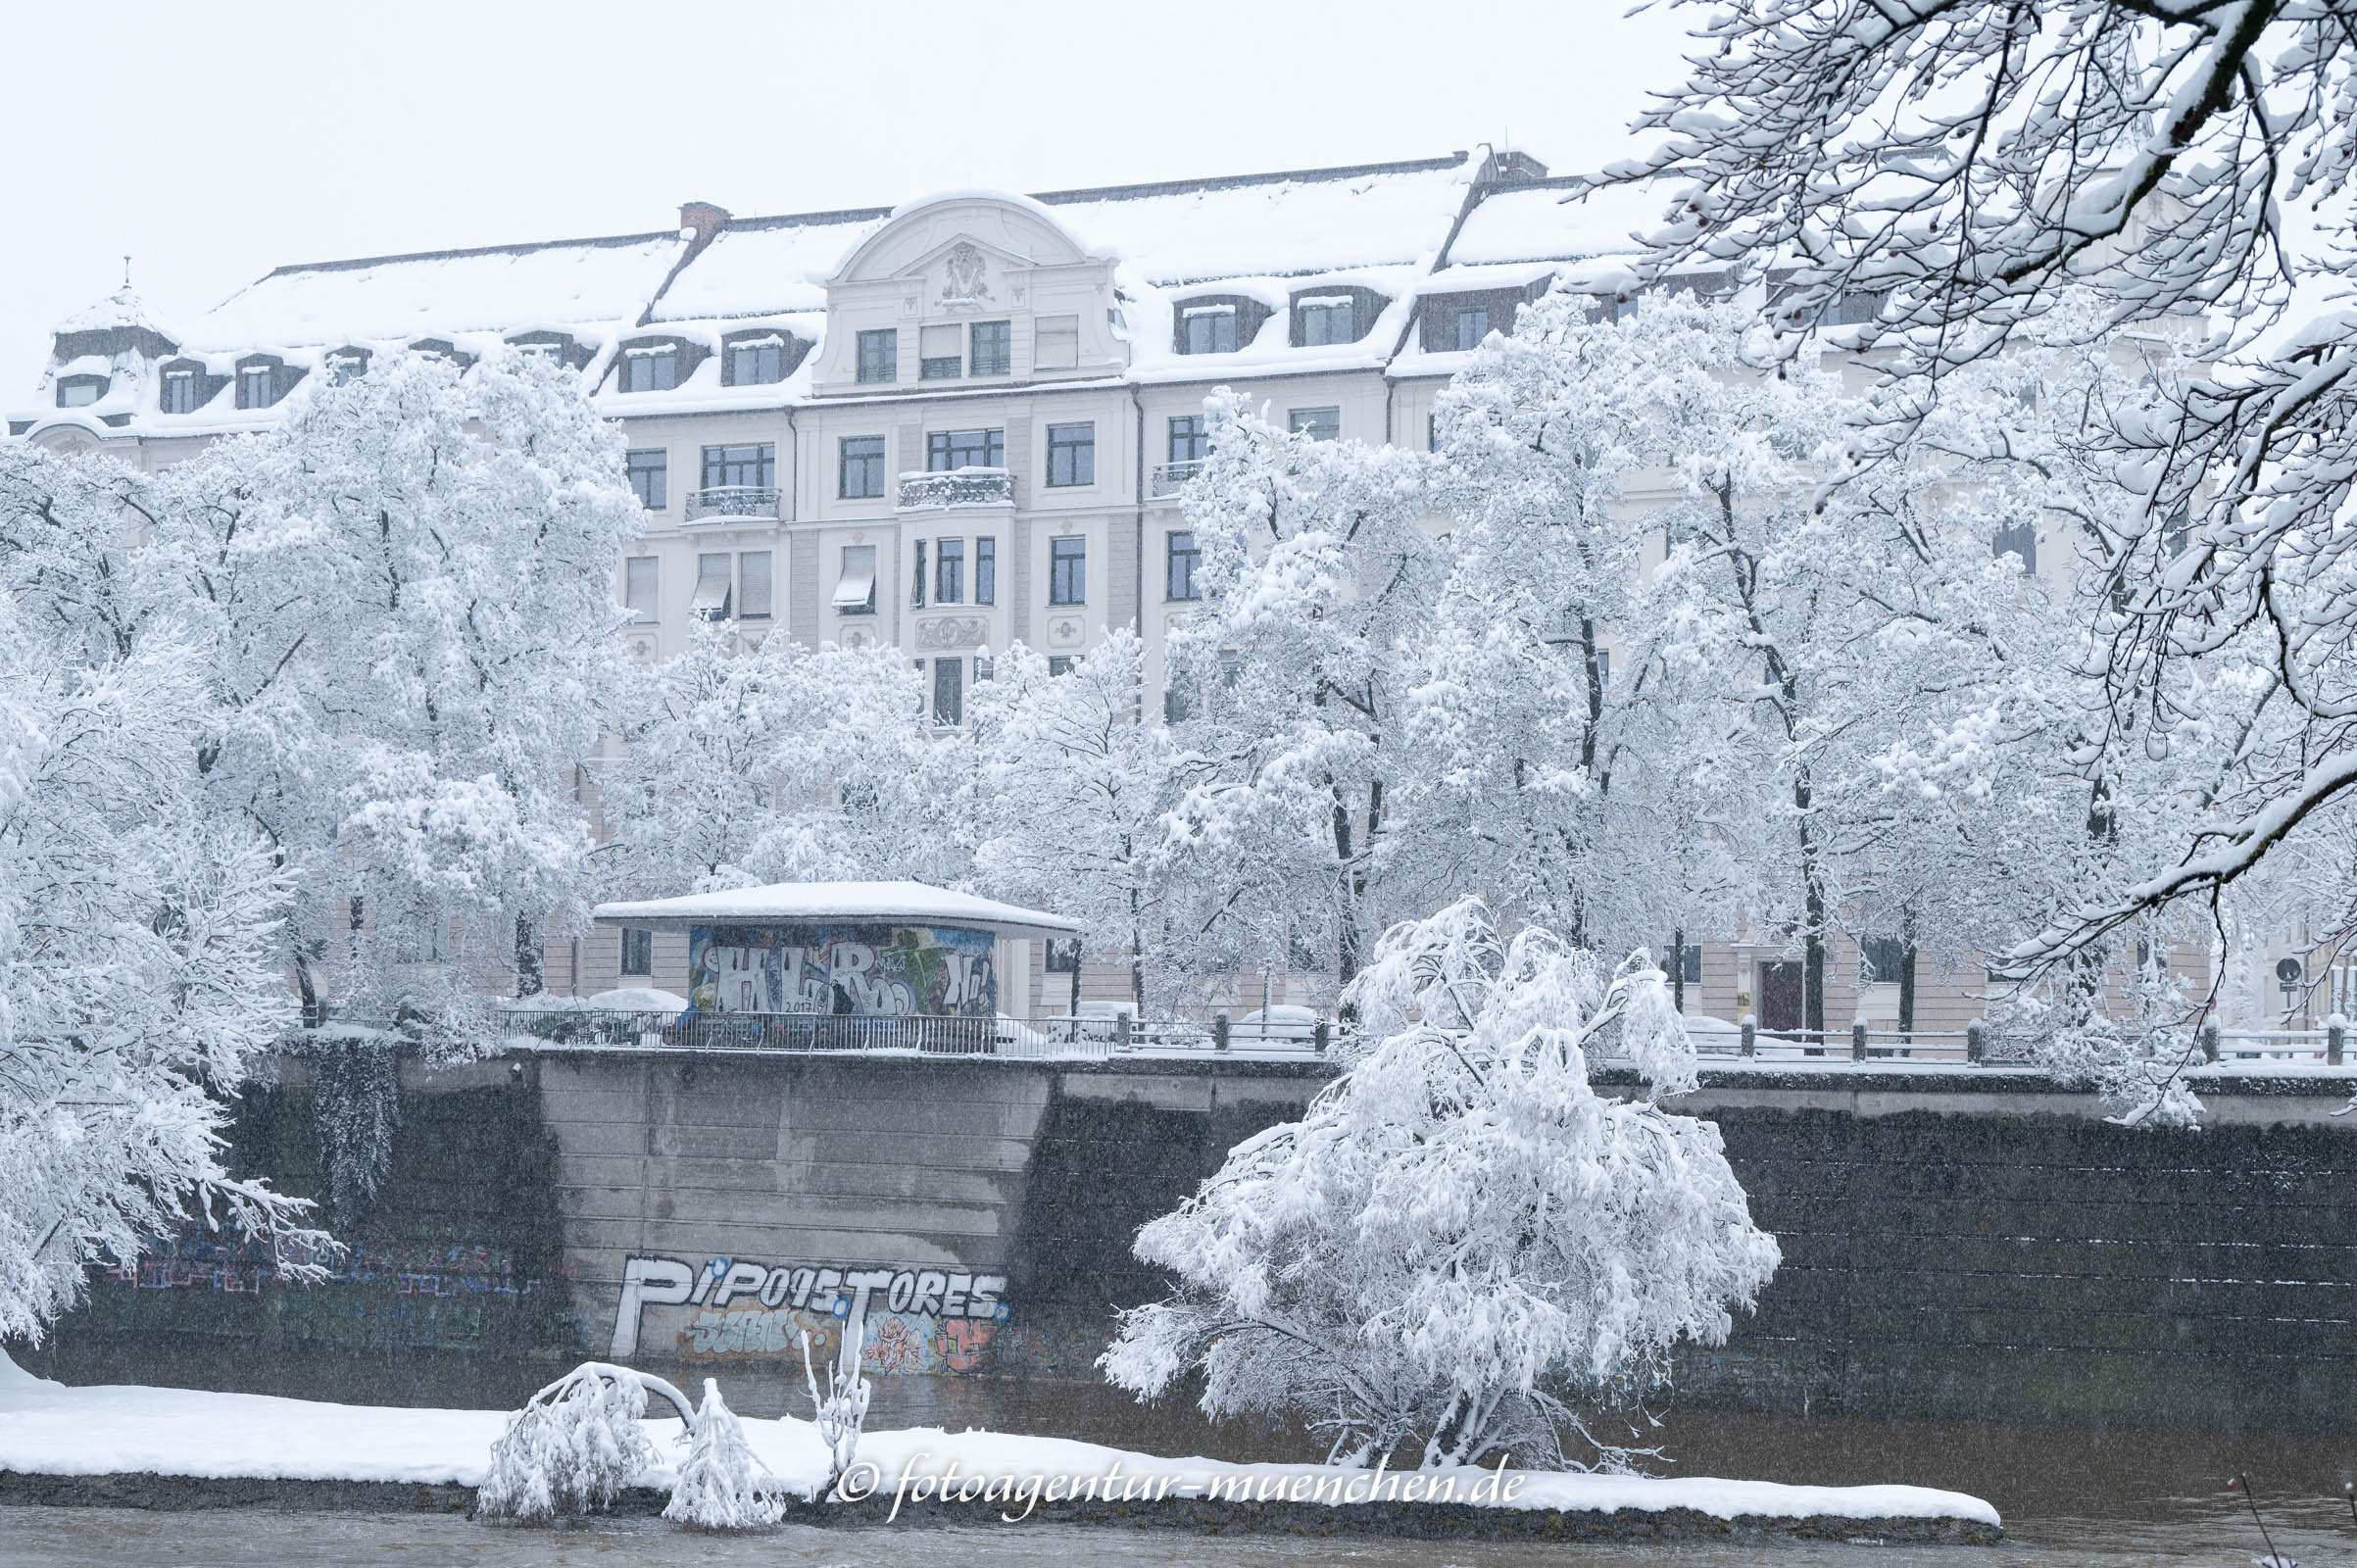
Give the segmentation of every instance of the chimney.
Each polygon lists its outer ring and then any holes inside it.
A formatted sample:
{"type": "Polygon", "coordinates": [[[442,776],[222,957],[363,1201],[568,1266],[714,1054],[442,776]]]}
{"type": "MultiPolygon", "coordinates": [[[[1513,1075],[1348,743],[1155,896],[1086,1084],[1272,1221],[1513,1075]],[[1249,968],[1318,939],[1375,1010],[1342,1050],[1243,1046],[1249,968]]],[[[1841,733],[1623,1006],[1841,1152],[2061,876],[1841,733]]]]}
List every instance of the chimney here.
{"type": "Polygon", "coordinates": [[[684,235],[691,236],[691,248],[701,250],[732,216],[724,209],[707,202],[689,201],[679,207],[679,226],[684,235]]]}

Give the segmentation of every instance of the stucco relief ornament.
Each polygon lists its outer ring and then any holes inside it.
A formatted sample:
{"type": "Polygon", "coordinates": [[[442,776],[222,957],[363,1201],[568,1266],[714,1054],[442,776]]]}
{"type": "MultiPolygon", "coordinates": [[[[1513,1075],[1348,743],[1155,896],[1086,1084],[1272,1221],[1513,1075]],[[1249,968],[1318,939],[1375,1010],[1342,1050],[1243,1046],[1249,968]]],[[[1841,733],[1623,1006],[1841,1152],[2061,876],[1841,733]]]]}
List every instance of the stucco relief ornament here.
{"type": "Polygon", "coordinates": [[[977,301],[993,298],[985,277],[985,259],[983,253],[970,241],[961,240],[953,247],[946,260],[947,279],[941,296],[945,302],[977,301]]]}
{"type": "Polygon", "coordinates": [[[1057,646],[1069,646],[1080,642],[1082,634],[1082,625],[1078,619],[1071,617],[1061,617],[1050,623],[1051,644],[1057,646]]]}
{"type": "Polygon", "coordinates": [[[987,622],[982,616],[943,617],[919,622],[916,631],[916,647],[928,649],[961,648],[980,644],[987,634],[987,622]]]}

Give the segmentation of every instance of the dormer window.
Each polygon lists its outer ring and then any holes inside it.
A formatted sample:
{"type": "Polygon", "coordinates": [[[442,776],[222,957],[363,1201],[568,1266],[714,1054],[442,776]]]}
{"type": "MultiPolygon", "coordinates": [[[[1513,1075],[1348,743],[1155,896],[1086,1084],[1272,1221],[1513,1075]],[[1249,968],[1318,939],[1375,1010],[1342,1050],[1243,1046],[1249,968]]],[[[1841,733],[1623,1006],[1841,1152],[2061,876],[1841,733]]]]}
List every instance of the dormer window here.
{"type": "Polygon", "coordinates": [[[325,368],[328,383],[337,386],[348,385],[367,373],[370,356],[368,349],[350,347],[333,352],[326,357],[325,368]]]}
{"type": "Polygon", "coordinates": [[[1238,346],[1237,310],[1231,305],[1186,308],[1182,314],[1185,353],[1192,355],[1235,352],[1238,346]]]}
{"type": "Polygon", "coordinates": [[[772,384],[783,380],[785,373],[785,340],[779,335],[773,333],[764,336],[737,339],[726,345],[725,381],[731,385],[750,385],[772,384]]]}
{"type": "Polygon", "coordinates": [[[191,368],[164,371],[160,399],[160,412],[167,414],[193,414],[199,408],[198,386],[199,372],[191,368]]]}
{"type": "Polygon", "coordinates": [[[518,342],[514,345],[524,358],[562,365],[565,359],[565,344],[548,341],[518,342]]]}
{"type": "Polygon", "coordinates": [[[93,375],[77,375],[59,378],[56,386],[56,405],[60,408],[78,408],[92,406],[104,395],[110,384],[109,377],[93,375]]]}
{"type": "Polygon", "coordinates": [[[1303,346],[1339,345],[1355,341],[1354,301],[1350,295],[1303,298],[1298,305],[1303,346]]]}
{"type": "Polygon", "coordinates": [[[442,361],[453,365],[463,371],[470,368],[476,357],[459,351],[450,340],[428,338],[416,341],[408,345],[411,351],[424,358],[442,361]]]}
{"type": "Polygon", "coordinates": [[[678,385],[678,354],[674,345],[663,344],[631,348],[624,351],[620,368],[619,390],[626,393],[671,390],[678,385]]]}
{"type": "Polygon", "coordinates": [[[235,371],[236,408],[248,411],[267,409],[280,401],[300,376],[300,371],[290,371],[283,362],[272,356],[255,355],[238,362],[235,371]]]}

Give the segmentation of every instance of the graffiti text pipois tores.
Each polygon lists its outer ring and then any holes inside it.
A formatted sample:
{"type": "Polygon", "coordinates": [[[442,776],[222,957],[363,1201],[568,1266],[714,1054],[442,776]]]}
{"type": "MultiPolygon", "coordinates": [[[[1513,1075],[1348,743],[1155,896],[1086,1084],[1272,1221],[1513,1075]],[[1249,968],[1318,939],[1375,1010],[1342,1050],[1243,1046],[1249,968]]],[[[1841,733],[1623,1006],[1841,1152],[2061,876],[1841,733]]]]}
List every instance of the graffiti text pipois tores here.
{"type": "Polygon", "coordinates": [[[981,1340],[977,1331],[1007,1320],[1006,1276],[952,1269],[869,1265],[768,1263],[724,1256],[706,1259],[700,1267],[678,1258],[634,1256],[626,1260],[613,1343],[613,1356],[621,1360],[638,1352],[641,1310],[646,1306],[686,1305],[703,1309],[679,1335],[679,1349],[688,1355],[786,1353],[799,1349],[799,1329],[839,1327],[845,1334],[865,1330],[871,1315],[925,1322],[955,1346],[981,1340]]]}

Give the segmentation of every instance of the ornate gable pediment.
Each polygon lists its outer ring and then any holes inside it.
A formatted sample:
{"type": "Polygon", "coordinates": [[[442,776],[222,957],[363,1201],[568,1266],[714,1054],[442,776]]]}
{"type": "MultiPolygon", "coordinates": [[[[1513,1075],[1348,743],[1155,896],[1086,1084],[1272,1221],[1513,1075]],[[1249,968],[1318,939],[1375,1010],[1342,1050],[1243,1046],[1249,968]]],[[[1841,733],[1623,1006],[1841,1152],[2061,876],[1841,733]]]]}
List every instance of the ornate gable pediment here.
{"type": "Polygon", "coordinates": [[[1036,204],[1020,199],[969,194],[921,203],[903,211],[854,250],[830,284],[925,279],[929,296],[951,288],[948,298],[983,299],[980,292],[958,293],[958,289],[986,287],[1003,294],[995,279],[1006,271],[1082,265],[1092,260],[1075,239],[1036,204]]]}

